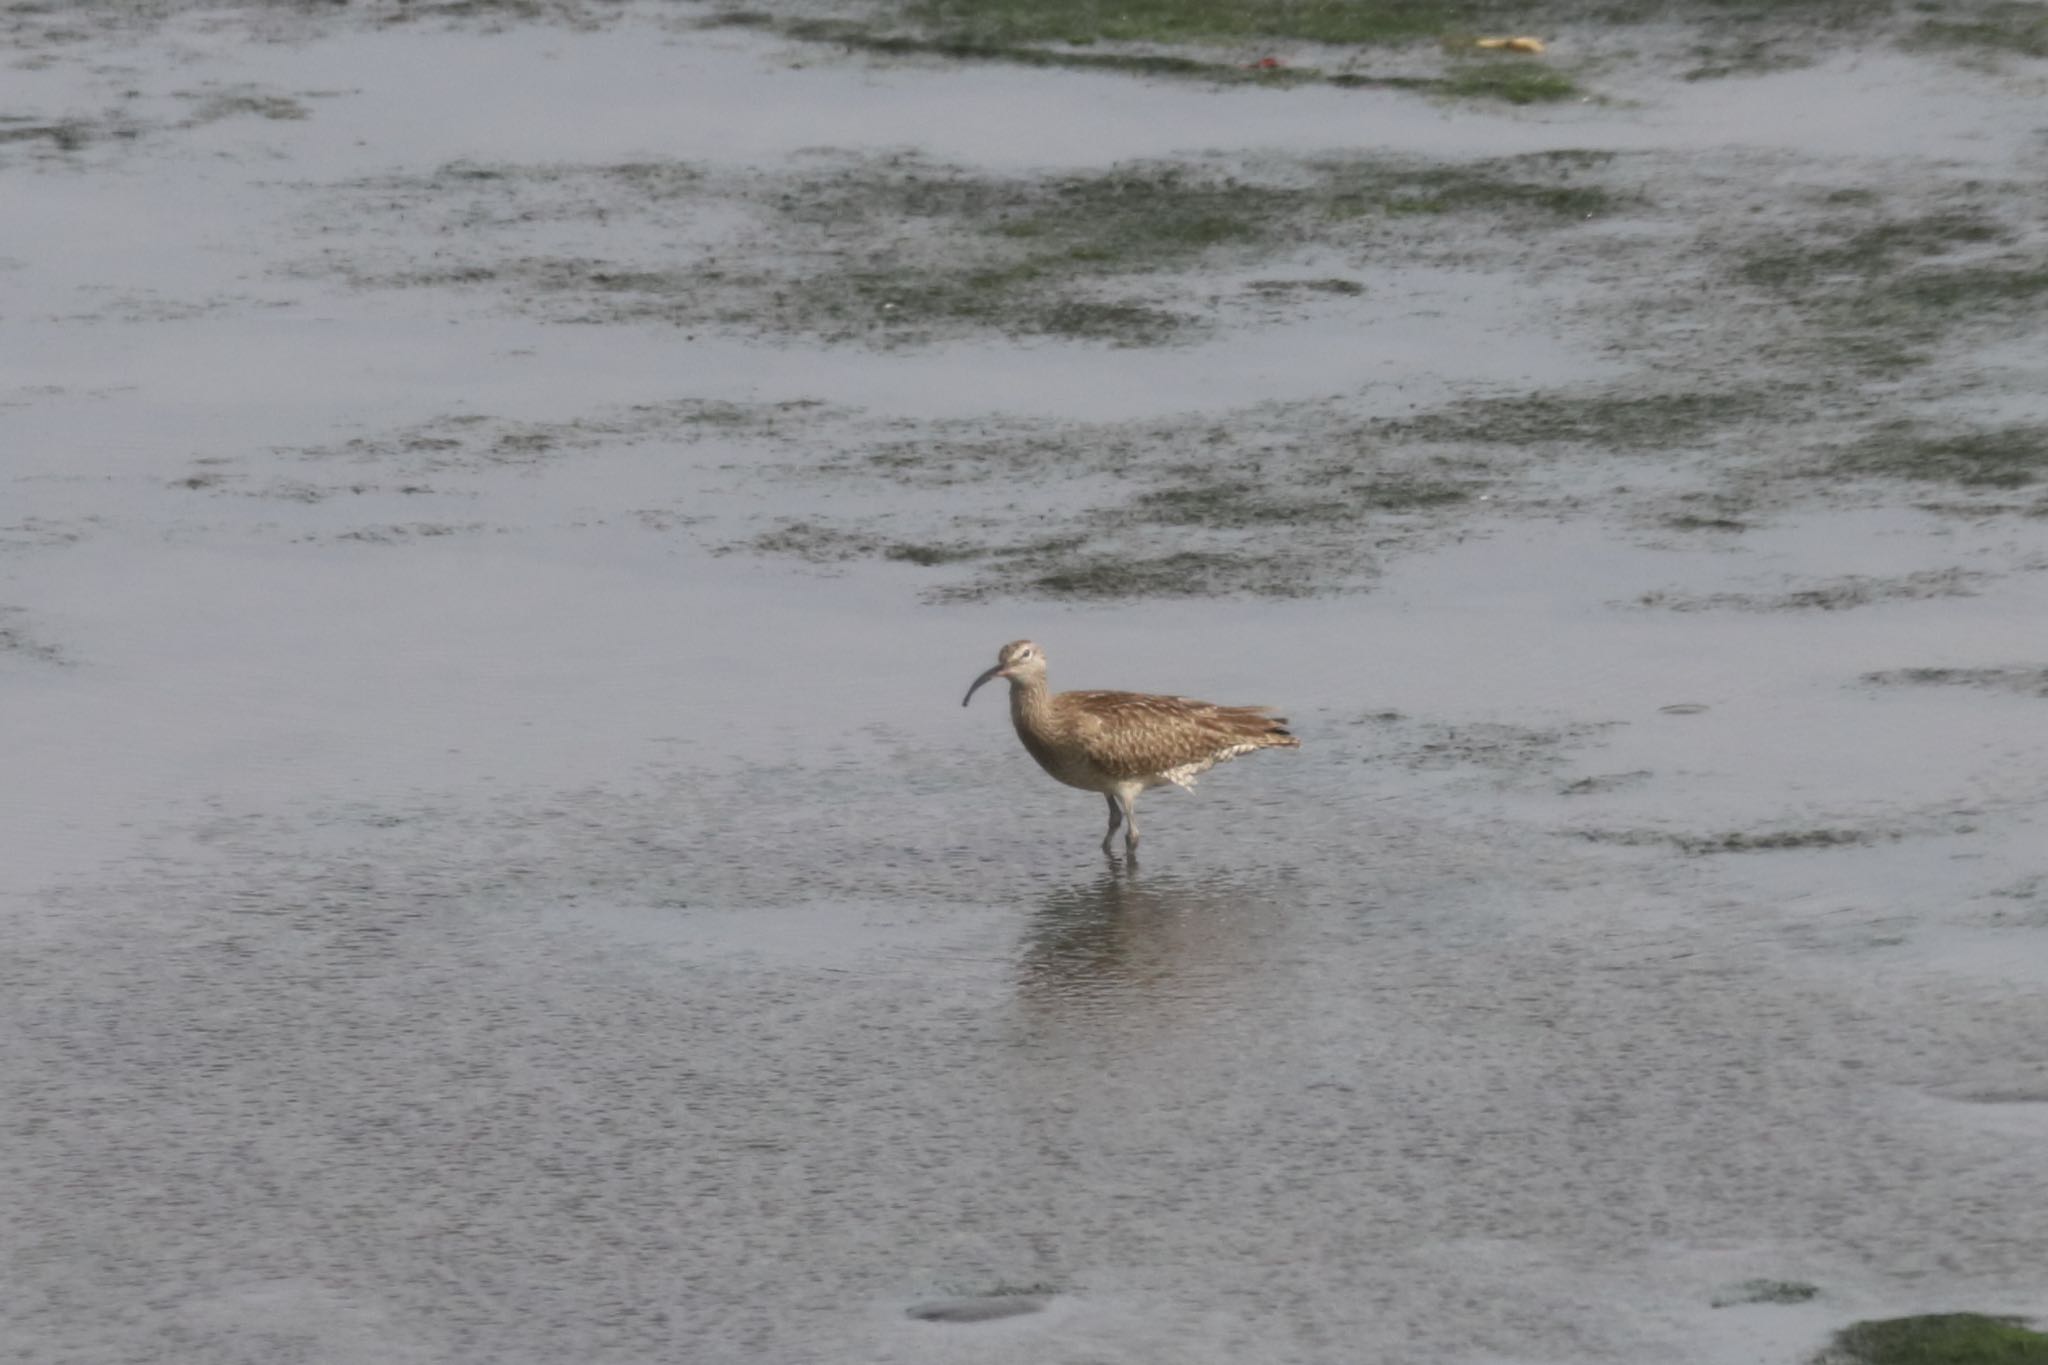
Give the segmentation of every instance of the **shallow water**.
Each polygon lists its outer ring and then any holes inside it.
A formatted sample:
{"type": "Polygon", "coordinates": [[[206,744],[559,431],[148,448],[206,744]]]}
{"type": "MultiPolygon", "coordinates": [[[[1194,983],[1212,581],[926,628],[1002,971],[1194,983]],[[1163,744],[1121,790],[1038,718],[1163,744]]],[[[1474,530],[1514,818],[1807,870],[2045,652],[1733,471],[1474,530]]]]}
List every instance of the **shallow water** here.
{"type": "MultiPolygon", "coordinates": [[[[1499,115],[1381,94],[1209,90],[1096,77],[856,63],[633,19],[607,28],[373,33],[310,21],[258,42],[235,16],[197,16],[136,41],[105,33],[18,74],[11,111],[56,116],[135,97],[137,119],[178,117],[206,82],[300,93],[305,120],[234,119],[4,162],[1,588],[3,962],[7,1354],[23,1361],[1484,1361],[1797,1360],[1851,1317],[1945,1308],[2047,1312],[2043,1165],[2048,702],[2015,691],[1870,683],[1886,669],[2039,665],[2044,522],[1863,503],[1791,506],[1734,542],[1675,538],[1620,513],[1607,466],[1472,505],[1448,531],[1377,562],[1370,593],[1292,599],[930,605],[909,564],[790,565],[728,548],[760,521],[898,496],[817,479],[816,454],[860,453],[868,425],[943,432],[948,420],[1144,421],[1331,394],[1386,407],[1615,376],[1634,361],[1564,310],[1578,283],[1387,269],[1388,312],[1364,326],[1311,312],[1167,350],[983,339],[899,352],[629,324],[557,325],[448,289],[358,289],[310,262],[451,249],[416,219],[362,207],[365,178],[426,174],[455,159],[610,163],[646,155],[775,167],[837,112],[833,143],[1022,170],[1231,148],[1327,152],[1354,125],[1418,155],[1568,146],[1939,157],[2015,171],[2035,136],[2005,87],[1898,57],[1866,57],[1754,81],[1652,87],[1652,104],[1499,115]],[[1011,737],[998,696],[956,701],[998,643],[1027,633],[1048,646],[1055,680],[1282,704],[1305,742],[1145,797],[1139,865],[1098,853],[1100,802],[1046,782],[1011,737]],[[620,424],[631,405],[708,399],[838,404],[775,435],[620,424]],[[1954,570],[1966,595],[1885,594],[1847,610],[1771,607],[1789,589],[1954,570]],[[592,426],[547,448],[433,445],[467,418],[592,426]],[[1818,1284],[1813,1303],[1711,1307],[1725,1286],[1758,1277],[1818,1284]],[[1842,834],[1784,850],[1700,852],[1726,836],[1842,834]]],[[[983,516],[1024,495],[997,479],[931,500],[983,516]]],[[[1078,479],[1046,504],[1078,515],[1098,488],[1078,479]]]]}

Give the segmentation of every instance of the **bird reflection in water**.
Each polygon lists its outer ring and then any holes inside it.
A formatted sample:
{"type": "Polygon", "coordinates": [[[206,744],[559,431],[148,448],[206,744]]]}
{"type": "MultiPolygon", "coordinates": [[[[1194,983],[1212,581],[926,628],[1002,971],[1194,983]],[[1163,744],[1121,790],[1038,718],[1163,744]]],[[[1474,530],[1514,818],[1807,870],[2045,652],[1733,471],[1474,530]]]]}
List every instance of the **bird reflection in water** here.
{"type": "Polygon", "coordinates": [[[1023,1004],[1061,1010],[1123,1010],[1140,1004],[1150,1011],[1165,1002],[1213,1001],[1219,994],[1245,988],[1248,968],[1255,967],[1263,936],[1255,926],[1267,897],[1211,875],[1199,879],[1142,874],[1133,863],[1110,863],[1096,878],[1052,891],[1031,918],[1020,952],[1019,993],[1023,1004]]]}

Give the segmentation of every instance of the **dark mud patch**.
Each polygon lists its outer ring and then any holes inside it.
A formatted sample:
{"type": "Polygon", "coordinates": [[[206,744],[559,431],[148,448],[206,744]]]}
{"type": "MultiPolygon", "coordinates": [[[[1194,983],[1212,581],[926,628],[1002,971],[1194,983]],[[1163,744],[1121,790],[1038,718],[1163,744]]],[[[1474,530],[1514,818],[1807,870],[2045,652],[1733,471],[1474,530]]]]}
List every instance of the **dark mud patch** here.
{"type": "Polygon", "coordinates": [[[59,156],[81,152],[101,142],[133,140],[141,135],[142,127],[118,112],[98,116],[45,119],[29,116],[0,115],[0,158],[15,150],[49,156],[59,156]]]}
{"type": "MultiPolygon", "coordinates": [[[[686,446],[701,441],[749,441],[780,448],[792,445],[837,411],[813,399],[754,404],[698,399],[681,399],[605,410],[588,416],[551,422],[518,421],[481,414],[453,414],[379,434],[355,437],[333,444],[303,448],[293,453],[317,463],[346,462],[417,476],[537,465],[602,448],[662,442],[686,446]]],[[[229,477],[223,470],[199,470],[182,482],[188,487],[211,488],[229,477]]],[[[397,491],[429,492],[427,485],[411,481],[397,491]]]]}
{"type": "Polygon", "coordinates": [[[935,1323],[966,1324],[998,1320],[1042,1311],[1049,1299],[1041,1294],[1018,1292],[925,1301],[907,1308],[906,1315],[916,1320],[935,1323]]]}
{"type": "MultiPolygon", "coordinates": [[[[220,489],[234,482],[239,476],[219,468],[199,467],[192,473],[171,481],[169,487],[190,491],[208,491],[220,489]]],[[[219,462],[217,457],[209,457],[203,464],[219,462]]]]}
{"type": "Polygon", "coordinates": [[[1599,744],[1602,735],[1617,723],[1570,723],[1546,728],[1497,722],[1450,723],[1417,720],[1398,713],[1374,713],[1358,722],[1380,732],[1386,743],[1368,756],[1367,762],[1395,764],[1414,772],[1442,772],[1478,769],[1497,779],[1519,776],[1546,776],[1569,760],[1575,751],[1599,744]]]}
{"type": "Polygon", "coordinates": [[[808,18],[786,19],[757,11],[733,11],[707,21],[711,26],[759,28],[790,40],[823,44],[847,51],[886,57],[924,57],[963,62],[997,62],[1026,66],[1198,81],[1216,86],[1255,85],[1284,88],[1318,84],[1345,89],[1411,89],[1455,98],[1500,100],[1513,104],[1547,103],[1578,97],[1582,92],[1573,78],[1553,65],[1524,54],[1471,54],[1467,43],[1453,45],[1461,59],[1442,62],[1430,73],[1362,68],[1356,53],[1342,58],[1334,68],[1268,58],[1250,61],[1146,49],[1095,50],[1093,37],[1052,45],[1006,37],[984,21],[968,27],[944,21],[912,32],[885,22],[808,18]]]}
{"type": "Polygon", "coordinates": [[[96,301],[95,306],[64,315],[63,321],[101,323],[173,323],[227,315],[248,302],[247,298],[229,294],[218,294],[204,298],[179,297],[155,290],[112,288],[90,288],[80,292],[96,301]]]}
{"type": "Polygon", "coordinates": [[[98,517],[63,519],[31,516],[13,524],[0,526],[0,551],[17,551],[73,545],[84,540],[104,522],[98,517]]]}
{"type": "Polygon", "coordinates": [[[1795,1304],[1809,1302],[1820,1293],[1817,1286],[1801,1281],[1750,1279],[1730,1286],[1716,1293],[1710,1300],[1710,1306],[1718,1308],[1757,1304],[1795,1304]]]}
{"type": "Polygon", "coordinates": [[[27,623],[25,612],[20,608],[0,606],[0,658],[18,658],[38,663],[58,665],[66,664],[69,660],[59,648],[39,637],[27,623]]]}
{"type": "MultiPolygon", "coordinates": [[[[2048,929],[2048,875],[2034,875],[1991,889],[1984,897],[1990,905],[1978,921],[1988,928],[2037,930],[2048,929]]],[[[2042,1100],[2048,1103],[2048,1095],[2042,1095],[2042,1100]]]]}
{"type": "Polygon", "coordinates": [[[2048,496],[2017,500],[1992,497],[1965,496],[1917,501],[1912,505],[1927,512],[1980,523],[1987,517],[2015,516],[2036,519],[2048,518],[2048,496]]]}
{"type": "Polygon", "coordinates": [[[747,541],[719,547],[728,552],[739,550],[798,558],[816,564],[833,564],[875,558],[927,568],[1055,553],[1083,544],[1079,537],[1011,544],[956,540],[943,542],[895,539],[883,534],[863,532],[820,521],[787,520],[747,541]]]}
{"type": "Polygon", "coordinates": [[[2017,1105],[2022,1106],[2048,1105],[2048,1088],[2024,1088],[2005,1090],[1970,1090],[1939,1094],[1939,1097],[1963,1104],[1995,1106],[2017,1105]]]}
{"type": "Polygon", "coordinates": [[[192,109],[183,126],[194,127],[239,118],[255,118],[276,121],[298,121],[310,117],[310,107],[298,97],[253,86],[184,92],[180,97],[192,103],[192,109]]]}
{"type": "Polygon", "coordinates": [[[1721,514],[1686,512],[1667,516],[1661,519],[1660,525],[1665,529],[1685,533],[1713,532],[1724,533],[1739,533],[1752,529],[1753,523],[1736,516],[1721,514]]]}
{"type": "Polygon", "coordinates": [[[219,456],[198,461],[194,472],[171,481],[168,486],[174,490],[247,498],[311,506],[339,498],[361,497],[392,493],[404,496],[439,496],[448,491],[425,483],[409,482],[394,485],[364,480],[320,482],[291,478],[251,482],[246,475],[219,466],[229,462],[219,456]]]}
{"type": "Polygon", "coordinates": [[[1061,1290],[1050,1283],[1035,1282],[1026,1284],[1000,1283],[983,1291],[953,1290],[940,1297],[915,1304],[906,1310],[906,1315],[920,1321],[939,1323],[966,1324],[993,1321],[1042,1311],[1061,1290]]]}
{"type": "Polygon", "coordinates": [[[1649,781],[1654,776],[1649,770],[1633,770],[1627,772],[1589,775],[1562,784],[1558,789],[1560,795],[1569,797],[1599,795],[1636,788],[1649,781]]]}
{"type": "Polygon", "coordinates": [[[1281,296],[1318,293],[1345,296],[1356,296],[1366,292],[1366,286],[1358,281],[1339,278],[1292,280],[1286,279],[1254,280],[1243,286],[1249,291],[1270,296],[1281,296]]]}
{"type": "Polygon", "coordinates": [[[1230,525],[1242,527],[1292,519],[1297,511],[1310,520],[1348,520],[1372,512],[1418,512],[1470,503],[1494,485],[1500,470],[1484,456],[1461,458],[1410,450],[1382,438],[1379,422],[1358,416],[1344,402],[1258,404],[1219,414],[1118,423],[1003,419],[934,421],[906,436],[899,424],[856,439],[791,474],[798,477],[884,483],[930,491],[983,485],[1011,492],[1052,479],[1101,481],[1102,488],[1147,484],[1113,515],[1122,522],[1158,525],[1230,525]]]}
{"type": "Polygon", "coordinates": [[[1956,668],[1930,667],[1897,669],[1863,674],[1862,681],[1882,686],[1943,687],[1963,687],[2012,692],[2024,695],[2048,697],[2048,667],[2017,666],[2012,667],[1956,668]]]}
{"type": "MultiPolygon", "coordinates": [[[[655,322],[890,346],[978,333],[1150,346],[1198,335],[1252,304],[1269,310],[1281,293],[1267,284],[1223,294],[1194,287],[1188,273],[1250,268],[1312,254],[1427,256],[1442,244],[1414,219],[1452,216],[1514,241],[1603,217],[1636,197],[1598,183],[1605,157],[1541,154],[1450,165],[1383,158],[1135,163],[1081,175],[1012,177],[983,174],[906,155],[863,157],[784,174],[709,175],[691,167],[642,164],[595,168],[453,164],[431,176],[363,182],[353,188],[382,212],[399,211],[446,228],[465,245],[452,249],[439,239],[431,262],[341,264],[361,287],[489,289],[552,321],[655,322]],[[629,258],[597,251],[620,240],[596,229],[616,220],[655,220],[675,230],[644,236],[651,253],[629,258]],[[590,254],[535,251],[534,224],[581,223],[593,228],[590,254]]],[[[1341,307],[1365,288],[1328,282],[1290,287],[1304,306],[1341,307]]]]}
{"type": "Polygon", "coordinates": [[[1617,485],[1627,491],[1619,494],[1633,504],[1633,521],[1647,533],[1647,542],[1659,546],[1732,546],[1734,538],[1768,523],[1772,509],[1763,505],[1768,495],[1755,481],[1725,469],[1719,471],[1721,486],[1711,491],[1687,491],[1671,496],[1653,488],[1636,497],[1629,485],[1617,485]]]}
{"type": "Polygon", "coordinates": [[[478,522],[462,524],[430,522],[411,523],[363,527],[341,533],[334,538],[340,541],[372,544],[393,545],[421,540],[460,535],[483,533],[494,529],[487,524],[478,522]]]}
{"type": "Polygon", "coordinates": [[[2028,1328],[2025,1319],[1965,1312],[1858,1322],[1837,1332],[1828,1348],[1815,1357],[1814,1365],[2048,1365],[2048,1335],[2028,1328]]]}
{"type": "Polygon", "coordinates": [[[1408,512],[1443,508],[1465,502],[1481,484],[1419,478],[1369,477],[1311,492],[1232,479],[1177,484],[1140,494],[1121,513],[1133,522],[1160,526],[1236,530],[1275,526],[1300,528],[1325,523],[1349,524],[1376,512],[1408,512]]]}
{"type": "Polygon", "coordinates": [[[814,564],[833,564],[880,555],[890,558],[891,545],[873,537],[810,522],[792,521],[762,533],[739,547],[761,554],[792,557],[814,564]]]}
{"type": "Polygon", "coordinates": [[[1785,591],[1752,593],[1735,592],[1695,593],[1674,589],[1645,592],[1632,601],[1635,606],[1679,612],[1726,610],[1761,612],[1811,611],[1841,611],[1885,602],[1971,596],[1990,575],[1980,571],[1952,568],[1892,576],[1851,575],[1785,591]]]}
{"type": "MultiPolygon", "coordinates": [[[[617,18],[617,6],[604,0],[374,0],[367,8],[370,20],[384,27],[428,22],[473,26],[487,32],[497,32],[516,25],[544,23],[579,29],[595,29],[617,18]]],[[[289,0],[296,7],[312,10],[326,8],[324,0],[289,0]]]]}
{"type": "Polygon", "coordinates": [[[884,552],[885,559],[927,567],[964,562],[986,557],[990,551],[964,542],[955,542],[948,544],[925,544],[900,542],[889,545],[884,552]]]}
{"type": "Polygon", "coordinates": [[[1609,830],[1590,829],[1571,831],[1576,837],[1593,842],[1629,846],[1667,846],[1692,856],[1834,848],[1867,845],[1903,837],[1897,833],[1845,828],[1812,828],[1777,831],[1736,831],[1707,834],[1693,834],[1647,829],[1609,830]]]}

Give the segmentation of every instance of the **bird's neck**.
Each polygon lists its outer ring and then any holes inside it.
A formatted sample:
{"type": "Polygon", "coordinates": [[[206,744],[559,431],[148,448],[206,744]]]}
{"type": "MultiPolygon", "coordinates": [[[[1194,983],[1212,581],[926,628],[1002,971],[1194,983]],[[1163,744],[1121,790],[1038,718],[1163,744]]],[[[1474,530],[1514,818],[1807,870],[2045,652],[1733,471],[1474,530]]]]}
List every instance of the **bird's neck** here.
{"type": "Polygon", "coordinates": [[[1051,695],[1045,679],[1041,677],[1011,679],[1010,706],[1014,725],[1021,732],[1042,733],[1051,727],[1051,695]]]}

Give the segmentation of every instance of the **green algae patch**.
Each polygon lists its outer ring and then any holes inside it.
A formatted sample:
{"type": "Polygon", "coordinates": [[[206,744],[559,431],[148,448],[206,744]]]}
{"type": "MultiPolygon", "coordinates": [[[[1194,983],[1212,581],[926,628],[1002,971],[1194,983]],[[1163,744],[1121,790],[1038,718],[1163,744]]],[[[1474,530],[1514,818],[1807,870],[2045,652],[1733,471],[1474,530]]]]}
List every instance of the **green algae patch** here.
{"type": "MultiPolygon", "coordinates": [[[[1316,590],[1319,578],[1316,564],[1285,553],[1251,551],[1193,550],[1153,555],[1106,554],[1070,557],[1056,567],[1029,574],[1024,585],[1031,594],[1058,599],[1098,600],[1239,595],[1282,597],[1305,596],[1316,590]]],[[[977,589],[969,589],[963,596],[979,596],[977,589]]],[[[1001,592],[1000,584],[982,585],[1001,592]]]]}
{"type": "Polygon", "coordinates": [[[1088,46],[1093,38],[1062,46],[1044,46],[1025,41],[1008,40],[975,31],[903,32],[843,19],[783,19],[751,10],[718,15],[706,22],[710,26],[760,28],[792,41],[812,42],[884,57],[927,57],[960,62],[990,62],[1031,67],[1112,73],[1139,77],[1192,80],[1214,85],[1250,85],[1281,87],[1324,84],[1347,88],[1401,88],[1440,91],[1447,83],[1436,77],[1399,74],[1377,75],[1352,71],[1329,72],[1309,66],[1221,61],[1203,57],[1148,51],[1097,51],[1088,46]]]}
{"type": "Polygon", "coordinates": [[[1955,432],[1931,432],[1921,423],[1902,421],[1887,425],[1833,454],[1820,471],[1829,476],[1881,477],[1956,484],[1968,487],[2011,489],[2034,484],[2048,474],[2048,425],[2028,424],[1955,432]]]}
{"type": "Polygon", "coordinates": [[[111,115],[99,119],[77,118],[44,120],[20,116],[0,116],[0,151],[8,144],[39,145],[46,150],[62,154],[75,153],[108,139],[133,139],[141,135],[138,127],[117,116],[111,115]]]}
{"type": "Polygon", "coordinates": [[[1366,294],[1364,283],[1338,277],[1256,281],[1219,293],[1201,277],[1295,262],[1307,250],[1367,259],[1419,246],[1416,216],[1452,217],[1517,237],[1568,229],[1637,201],[1600,183],[1607,158],[1592,152],[1501,157],[1456,165],[1394,157],[1240,158],[1132,162],[1072,175],[1007,175],[979,172],[910,155],[818,156],[791,173],[714,173],[680,163],[639,162],[590,168],[453,163],[430,175],[364,181],[386,211],[409,210],[447,222],[461,245],[399,266],[348,272],[364,287],[489,289],[549,321],[662,323],[896,347],[978,333],[1152,347],[1202,337],[1234,309],[1340,308],[1366,294]],[[538,253],[529,226],[690,212],[745,222],[754,239],[778,244],[772,253],[737,252],[726,242],[655,242],[628,259],[538,253]]]}
{"type": "Polygon", "coordinates": [[[1517,57],[1503,56],[1458,64],[1445,77],[1441,90],[1447,95],[1460,98],[1497,100],[1516,105],[1552,103],[1580,97],[1581,89],[1570,77],[1552,68],[1517,57]]]}
{"type": "Polygon", "coordinates": [[[2025,1325],[2022,1319],[1970,1313],[1948,1313],[1859,1322],[1837,1332],[1830,1347],[1816,1358],[1816,1365],[2048,1365],[2048,1336],[2025,1325]]]}
{"type": "Polygon", "coordinates": [[[1817,1286],[1805,1282],[1765,1279],[1751,1279],[1736,1284],[1711,1298],[1711,1306],[1717,1308],[1756,1304],[1770,1304],[1785,1305],[1808,1302],[1817,1297],[1820,1291],[1817,1286]]]}
{"type": "Polygon", "coordinates": [[[1317,491],[1276,491],[1264,485],[1242,480],[1221,480],[1172,486],[1140,494],[1126,510],[1131,519],[1156,525],[1224,530],[1351,523],[1377,512],[1423,511],[1458,504],[1472,497],[1472,484],[1424,478],[1374,477],[1317,491]]]}
{"type": "Polygon", "coordinates": [[[1388,424],[1388,431],[1431,442],[1522,445],[1564,443],[1619,449],[1662,449],[1695,442],[1722,427],[1756,419],[1771,411],[1779,395],[1763,390],[1718,390],[1662,393],[1578,393],[1551,391],[1469,401],[1388,424]]]}
{"type": "Polygon", "coordinates": [[[1987,5],[1977,9],[1923,22],[1911,35],[1911,44],[1922,48],[1952,51],[1971,56],[1994,56],[2008,54],[2029,58],[2048,58],[2048,11],[2037,3],[2010,2],[1987,5]]]}
{"type": "Polygon", "coordinates": [[[1868,279],[1898,270],[1905,265],[1941,255],[1966,246],[2004,240],[2008,234],[2001,225],[1981,212],[1956,208],[1829,233],[1825,231],[1805,239],[1767,241],[1750,251],[1738,269],[1744,281],[1777,289],[1809,286],[1845,277],[1868,279]]]}
{"type": "Polygon", "coordinates": [[[1777,349],[1854,373],[1891,378],[1930,363],[1942,347],[1966,336],[2010,334],[2032,327],[2048,289],[2048,251],[1991,210],[1996,198],[1987,187],[1971,186],[1960,201],[1914,213],[1887,215],[1881,196],[1838,190],[1822,206],[1829,214],[1808,232],[1761,234],[1732,253],[1734,279],[1775,299],[1796,320],[1777,349]]]}
{"type": "Polygon", "coordinates": [[[234,89],[189,93],[182,97],[195,100],[195,107],[186,121],[188,127],[234,118],[253,117],[277,121],[294,121],[306,119],[311,111],[298,98],[252,87],[234,89]]]}
{"type": "Polygon", "coordinates": [[[757,536],[744,547],[760,553],[793,557],[815,564],[833,563],[872,556],[885,547],[873,536],[811,521],[790,521],[757,536]]]}
{"type": "Polygon", "coordinates": [[[1055,1],[1052,8],[958,3],[913,4],[897,21],[832,18],[785,19],[758,11],[731,11],[705,20],[708,26],[760,28],[788,39],[888,57],[922,57],[1192,80],[1214,85],[1410,89],[1448,96],[1528,104],[1574,97],[1580,90],[1569,77],[1530,56],[1498,56],[1460,62],[1441,75],[1332,70],[1269,59],[1241,62],[1173,52],[1095,49],[1097,43],[1238,43],[1262,38],[1358,47],[1444,35],[1443,7],[1351,6],[1294,7],[1270,10],[1198,0],[1153,0],[1136,8],[1104,9],[1055,1]]]}
{"type": "Polygon", "coordinates": [[[1247,5],[1238,0],[1134,0],[1108,7],[1091,0],[915,0],[904,10],[907,17],[931,30],[992,43],[1097,41],[1163,43],[1237,42],[1261,38],[1287,38],[1305,42],[1351,46],[1397,43],[1443,36],[1473,24],[1486,10],[1479,5],[1443,3],[1439,0],[1381,0],[1377,3],[1321,3],[1286,5],[1247,5]]]}
{"type": "Polygon", "coordinates": [[[1851,575],[1818,581],[1776,592],[1736,592],[1692,593],[1679,590],[1655,590],[1637,595],[1634,606],[1680,612],[1727,610],[1761,612],[1842,611],[1890,601],[1923,600],[1971,596],[1986,576],[1982,572],[1956,567],[1891,576],[1851,575]]]}
{"type": "Polygon", "coordinates": [[[1282,297],[1291,295],[1316,294],[1355,297],[1366,292],[1365,286],[1354,280],[1339,278],[1301,280],[1277,279],[1251,281],[1243,287],[1256,294],[1282,297]]]}
{"type": "Polygon", "coordinates": [[[1370,440],[1361,419],[1327,409],[1293,409],[1289,434],[1274,433],[1283,409],[1262,405],[1221,421],[1212,416],[1122,423],[952,422],[910,441],[891,423],[856,431],[824,460],[777,467],[777,476],[802,480],[814,515],[768,523],[724,548],[834,566],[869,559],[908,567],[927,601],[952,602],[1023,598],[1083,601],[1208,597],[1294,597],[1355,589],[1377,575],[1383,557],[1443,533],[1501,477],[1482,461],[1414,457],[1370,440]],[[850,512],[830,490],[837,483],[892,486],[912,498],[943,497],[916,515],[850,512]]]}
{"type": "Polygon", "coordinates": [[[1327,83],[1428,88],[1437,83],[1424,77],[1358,78],[1344,81],[1315,68],[1232,63],[1169,53],[1078,50],[1073,47],[1045,47],[963,33],[924,34],[880,31],[845,20],[803,20],[780,22],[771,19],[762,24],[784,38],[821,43],[881,56],[924,56],[964,62],[994,62],[1032,67],[1104,72],[1142,77],[1184,79],[1224,85],[1292,86],[1327,83]]]}
{"type": "Polygon", "coordinates": [[[1692,82],[1771,74],[1810,67],[1816,59],[1806,52],[1788,50],[1786,42],[1779,36],[1747,36],[1731,39],[1717,33],[1713,38],[1695,44],[1690,52],[1695,64],[1683,72],[1683,79],[1692,82]]]}
{"type": "Polygon", "coordinates": [[[923,567],[931,567],[986,558],[990,552],[987,548],[963,542],[952,542],[940,544],[899,542],[886,547],[882,557],[893,561],[909,563],[923,567]]]}
{"type": "Polygon", "coordinates": [[[1607,216],[1633,203],[1628,197],[1582,178],[1582,173],[1607,165],[1613,154],[1584,152],[1548,152],[1463,164],[1440,164],[1408,168],[1396,175],[1351,162],[1346,176],[1333,177],[1332,187],[1338,192],[1330,211],[1337,216],[1376,213],[1398,215],[1483,213],[1522,216],[1536,221],[1571,222],[1607,216]]]}

